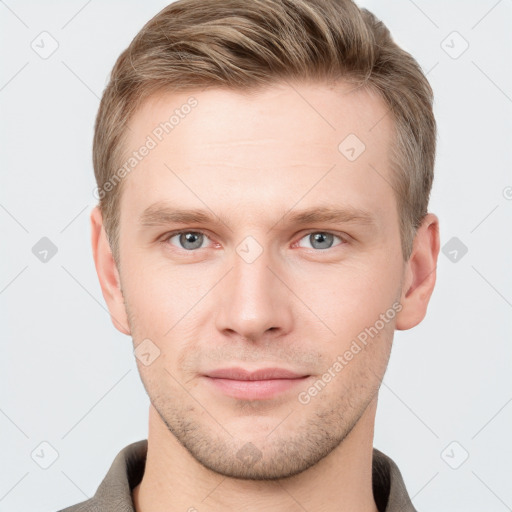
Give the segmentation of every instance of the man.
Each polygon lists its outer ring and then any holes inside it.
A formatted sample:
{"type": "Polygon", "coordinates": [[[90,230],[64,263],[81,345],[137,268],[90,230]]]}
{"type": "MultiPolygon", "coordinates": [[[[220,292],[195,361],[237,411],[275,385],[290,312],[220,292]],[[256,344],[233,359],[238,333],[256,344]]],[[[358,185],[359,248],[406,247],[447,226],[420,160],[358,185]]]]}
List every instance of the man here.
{"type": "Polygon", "coordinates": [[[379,386],[386,370],[395,329],[410,329],[423,320],[435,282],[439,246],[438,217],[426,211],[433,177],[436,132],[431,89],[416,61],[393,42],[383,23],[348,0],[179,0],[150,20],[118,59],[100,105],[94,138],[94,165],[100,203],[91,213],[93,253],[102,291],[116,329],[132,337],[140,375],[151,402],[148,438],[123,448],[93,498],[66,511],[113,510],[145,512],[164,511],[415,511],[395,463],[372,445],[379,386]]]}

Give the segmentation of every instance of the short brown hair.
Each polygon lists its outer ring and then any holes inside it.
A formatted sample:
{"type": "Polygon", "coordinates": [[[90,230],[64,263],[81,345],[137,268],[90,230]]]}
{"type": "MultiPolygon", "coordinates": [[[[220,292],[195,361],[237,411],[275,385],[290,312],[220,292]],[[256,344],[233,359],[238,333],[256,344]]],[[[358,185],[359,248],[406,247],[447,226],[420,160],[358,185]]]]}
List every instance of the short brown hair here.
{"type": "Polygon", "coordinates": [[[122,181],[106,193],[107,186],[122,161],[128,122],[142,102],[155,92],[163,90],[180,92],[213,86],[241,90],[274,84],[282,80],[309,80],[329,82],[344,80],[375,91],[383,98],[393,118],[395,131],[391,149],[392,175],[391,180],[398,206],[403,258],[409,260],[416,231],[427,212],[433,179],[436,139],[436,125],[433,113],[433,95],[431,87],[416,60],[393,41],[387,27],[370,12],[348,0],[179,0],[163,9],[145,25],[116,61],[102,98],[96,120],[93,148],[93,163],[105,229],[114,258],[119,265],[119,201],[122,191],[122,181]]]}

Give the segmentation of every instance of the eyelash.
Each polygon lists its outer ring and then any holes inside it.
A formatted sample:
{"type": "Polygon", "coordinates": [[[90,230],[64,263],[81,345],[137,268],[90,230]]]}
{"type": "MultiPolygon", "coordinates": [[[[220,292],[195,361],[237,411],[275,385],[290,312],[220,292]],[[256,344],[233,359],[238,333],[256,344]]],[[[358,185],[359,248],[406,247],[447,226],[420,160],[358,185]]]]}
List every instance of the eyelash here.
{"type": "MultiPolygon", "coordinates": [[[[316,230],[311,230],[303,235],[298,241],[299,241],[308,236],[315,233],[328,234],[338,238],[341,240],[341,243],[327,249],[304,248],[318,253],[325,252],[336,247],[344,245],[349,242],[348,241],[346,236],[342,236],[336,232],[316,230]]],[[[195,233],[204,235],[207,238],[211,240],[207,232],[203,231],[199,229],[195,230],[190,229],[186,230],[182,230],[170,232],[165,234],[162,238],[160,242],[167,246],[171,245],[169,242],[170,239],[177,235],[188,233],[195,233]]],[[[181,251],[189,253],[198,253],[200,249],[188,250],[174,246],[171,247],[181,251]]]]}

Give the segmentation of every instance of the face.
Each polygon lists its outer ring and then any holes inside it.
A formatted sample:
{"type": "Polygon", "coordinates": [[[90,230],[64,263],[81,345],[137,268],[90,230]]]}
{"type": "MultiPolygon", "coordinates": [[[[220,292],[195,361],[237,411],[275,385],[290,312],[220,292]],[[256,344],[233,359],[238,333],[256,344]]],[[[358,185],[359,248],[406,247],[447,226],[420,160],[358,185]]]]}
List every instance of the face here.
{"type": "Polygon", "coordinates": [[[120,211],[120,280],[134,346],[147,354],[137,362],[145,388],[160,419],[196,460],[213,471],[233,477],[257,479],[280,478],[300,473],[333,451],[356,425],[376,395],[388,361],[399,304],[404,267],[401,251],[398,211],[390,182],[389,151],[393,128],[384,103],[376,95],[339,83],[334,89],[320,84],[285,84],[248,94],[216,89],[180,94],[163,93],[148,100],[131,120],[126,152],[131,154],[151,139],[156,143],[124,180],[120,211]],[[247,372],[272,368],[294,373],[254,374],[252,383],[238,373],[214,373],[223,370],[241,369],[247,372]],[[161,126],[177,108],[179,112],[167,134],[161,126]]]}

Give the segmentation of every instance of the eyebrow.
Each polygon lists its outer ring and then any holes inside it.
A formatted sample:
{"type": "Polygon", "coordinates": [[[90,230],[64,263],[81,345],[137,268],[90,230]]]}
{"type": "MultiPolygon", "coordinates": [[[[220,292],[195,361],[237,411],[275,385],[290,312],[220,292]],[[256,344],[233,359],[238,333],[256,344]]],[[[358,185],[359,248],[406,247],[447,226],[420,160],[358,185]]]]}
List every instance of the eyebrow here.
{"type": "MultiPolygon", "coordinates": [[[[377,227],[376,215],[367,210],[349,206],[341,208],[337,206],[321,206],[284,214],[276,224],[283,220],[290,224],[300,225],[316,223],[355,223],[367,226],[377,227]]],[[[182,209],[171,206],[166,203],[158,202],[145,209],[139,217],[139,225],[147,227],[174,224],[195,224],[218,223],[229,224],[226,220],[208,210],[194,209],[182,209]]]]}

